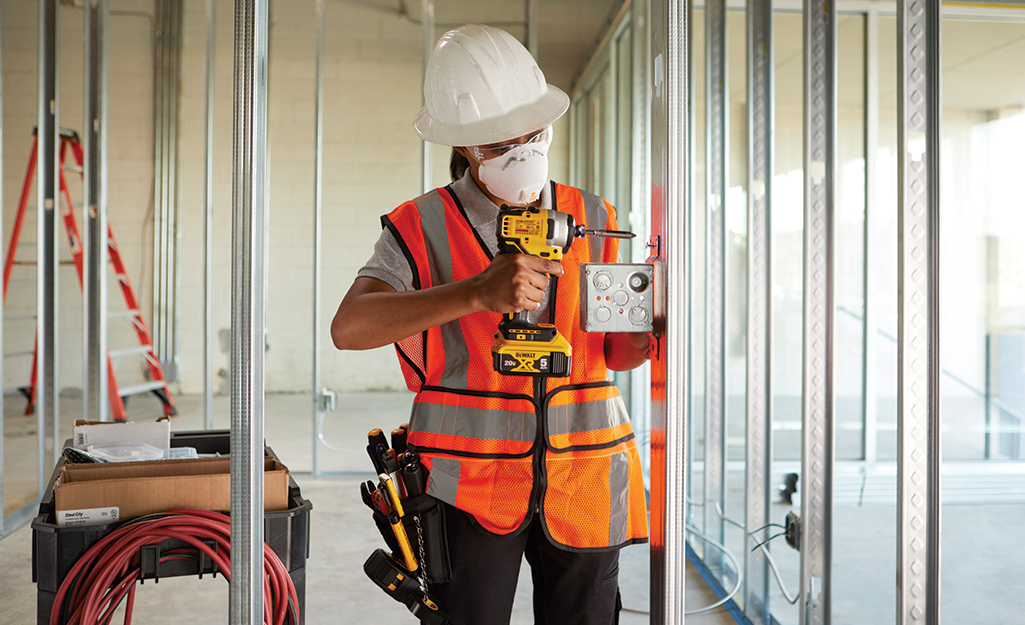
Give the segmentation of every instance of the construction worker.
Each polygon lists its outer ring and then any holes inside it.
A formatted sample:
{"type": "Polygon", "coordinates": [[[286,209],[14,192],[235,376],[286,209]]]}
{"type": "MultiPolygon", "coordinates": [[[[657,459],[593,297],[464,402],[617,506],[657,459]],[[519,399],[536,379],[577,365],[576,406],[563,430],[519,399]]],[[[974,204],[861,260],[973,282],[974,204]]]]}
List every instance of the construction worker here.
{"type": "Polygon", "coordinates": [[[569,107],[567,94],[546,82],[534,59],[514,37],[494,27],[467,25],[446,33],[435,46],[426,70],[423,107],[414,120],[415,131],[426,141],[452,147],[452,183],[405,203],[381,219],[384,227],[372,258],[363,267],[338,308],[330,329],[337,348],[357,351],[394,343],[409,389],[415,392],[407,442],[429,471],[427,493],[443,502],[451,572],[431,581],[430,592],[456,625],[508,625],[522,557],[530,563],[534,585],[535,624],[608,625],[619,621],[618,550],[648,540],[644,488],[637,447],[624,404],[607,371],[634,369],[648,358],[649,335],[585,333],[578,328],[580,262],[616,262],[619,250],[615,239],[577,239],[560,263],[525,254],[498,254],[495,223],[501,204],[563,210],[591,228],[616,229],[615,210],[600,197],[548,180],[547,155],[554,123],[569,107]],[[574,348],[568,377],[508,376],[494,372],[490,348],[501,314],[523,310],[536,322],[554,323],[574,348]]]}

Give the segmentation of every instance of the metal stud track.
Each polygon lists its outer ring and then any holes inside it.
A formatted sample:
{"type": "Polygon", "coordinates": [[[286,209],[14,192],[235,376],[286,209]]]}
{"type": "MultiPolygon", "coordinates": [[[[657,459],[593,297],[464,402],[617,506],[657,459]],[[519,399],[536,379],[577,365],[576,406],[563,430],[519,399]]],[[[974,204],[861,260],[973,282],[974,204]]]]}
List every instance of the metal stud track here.
{"type": "MultiPolygon", "coordinates": [[[[745,511],[746,531],[752,531],[769,523],[769,508],[771,441],[770,335],[771,331],[771,260],[770,195],[773,166],[772,152],[773,136],[773,37],[771,0],[747,0],[748,187],[747,349],[745,511]]],[[[745,549],[744,610],[754,625],[767,625],[772,622],[769,603],[769,576],[768,563],[763,552],[745,549]]],[[[755,535],[757,540],[765,540],[769,536],[755,535]]]]}
{"type": "Polygon", "coordinates": [[[939,421],[940,398],[939,311],[939,237],[940,65],[940,3],[923,0],[898,1],[898,57],[899,230],[898,251],[899,273],[898,320],[899,359],[898,378],[898,571],[897,600],[899,625],[939,624],[940,512],[940,465],[941,457],[939,421]]]}
{"type": "Polygon", "coordinates": [[[804,5],[804,185],[805,219],[804,223],[803,404],[801,493],[801,515],[804,529],[801,538],[801,590],[803,603],[799,618],[802,625],[827,625],[830,621],[832,506],[832,477],[834,453],[833,372],[833,217],[835,204],[836,114],[836,0],[805,0],[804,5]]]}

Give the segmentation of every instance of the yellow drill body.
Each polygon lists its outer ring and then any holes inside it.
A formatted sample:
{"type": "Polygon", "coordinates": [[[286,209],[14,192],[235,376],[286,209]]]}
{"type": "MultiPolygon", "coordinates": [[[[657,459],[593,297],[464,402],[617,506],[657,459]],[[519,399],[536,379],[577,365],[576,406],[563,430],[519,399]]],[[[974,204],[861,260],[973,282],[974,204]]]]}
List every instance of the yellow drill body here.
{"type": "MultiPolygon", "coordinates": [[[[527,312],[506,314],[500,323],[492,346],[493,364],[496,371],[509,375],[548,376],[563,377],[569,374],[572,356],[572,346],[553,324],[534,324],[527,321],[527,312]]],[[[561,260],[574,238],[573,217],[567,214],[546,209],[526,207],[509,207],[503,205],[500,210],[497,227],[500,253],[521,253],[552,260],[561,260]]]]}

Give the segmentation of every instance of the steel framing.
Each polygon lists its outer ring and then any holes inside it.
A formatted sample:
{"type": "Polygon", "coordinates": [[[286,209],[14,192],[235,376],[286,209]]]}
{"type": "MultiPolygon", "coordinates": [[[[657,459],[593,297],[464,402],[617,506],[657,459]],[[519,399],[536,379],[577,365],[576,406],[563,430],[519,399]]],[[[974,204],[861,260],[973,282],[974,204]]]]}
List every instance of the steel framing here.
{"type": "MultiPolygon", "coordinates": [[[[4,448],[5,444],[4,435],[4,399],[2,389],[2,384],[0,384],[0,539],[6,535],[7,521],[5,514],[3,477],[4,467],[4,448]]],[[[4,91],[3,68],[2,58],[0,60],[0,203],[2,203],[3,193],[3,177],[2,173],[4,161],[3,154],[3,109],[4,91]]],[[[2,383],[4,370],[3,363],[3,332],[0,331],[0,381],[2,383]]],[[[3,328],[4,314],[4,298],[0,296],[0,330],[3,328]]],[[[2,16],[0,16],[0,49],[2,49],[3,39],[3,25],[2,16]]],[[[3,240],[3,220],[0,218],[0,240],[3,240]]]]}
{"type": "MultiPolygon", "coordinates": [[[[688,166],[687,173],[686,204],[688,208],[686,217],[688,238],[686,242],[687,250],[686,272],[688,285],[692,288],[694,283],[693,274],[698,262],[693,237],[697,231],[696,198],[696,174],[694,166],[688,166]]],[[[683,67],[686,74],[686,92],[688,100],[692,100],[696,92],[694,80],[695,76],[694,61],[690,44],[693,39],[693,21],[694,3],[690,3],[686,8],[686,61],[683,67]]],[[[687,392],[683,398],[687,403],[687,417],[685,424],[686,458],[691,459],[696,458],[694,428],[695,415],[694,406],[694,392],[687,392]]],[[[693,129],[697,128],[696,107],[692,105],[687,107],[686,118],[686,126],[689,130],[686,146],[687,163],[697,163],[697,147],[693,129]]],[[[693,339],[694,325],[693,298],[688,296],[683,313],[687,318],[688,338],[693,339]]],[[[694,476],[692,471],[687,471],[684,477],[685,503],[693,503],[694,485],[694,476]]],[[[689,348],[684,356],[687,360],[686,367],[687,375],[685,382],[688,388],[692,387],[695,354],[689,348]]],[[[693,525],[697,524],[695,509],[700,507],[693,505],[685,505],[685,522],[693,525]]]]}
{"type": "MultiPolygon", "coordinates": [[[[649,155],[647,150],[650,133],[650,70],[648,62],[650,30],[650,23],[648,17],[649,3],[633,1],[630,5],[630,28],[632,32],[631,103],[631,174],[630,179],[631,225],[634,230],[644,233],[651,233],[650,178],[649,155]]],[[[649,432],[651,428],[651,414],[650,393],[644,392],[651,387],[650,367],[644,366],[630,371],[630,415],[633,422],[641,421],[649,432]]],[[[632,247],[632,262],[645,262],[648,250],[643,246],[635,243],[632,247]]],[[[640,449],[645,466],[651,467],[650,445],[641,445],[640,449]]]]}
{"type": "MultiPolygon", "coordinates": [[[[435,44],[434,29],[434,0],[421,0],[421,22],[423,42],[422,76],[426,76],[427,65],[435,44]]],[[[427,194],[433,187],[433,164],[432,155],[433,151],[432,144],[423,139],[422,144],[422,192],[427,194]]]]}
{"type": "Polygon", "coordinates": [[[874,232],[877,223],[876,180],[876,169],[879,134],[879,12],[874,6],[865,15],[865,135],[864,140],[865,162],[865,215],[863,235],[863,291],[864,313],[862,344],[862,395],[863,401],[862,456],[868,466],[876,463],[878,442],[877,430],[878,414],[876,386],[870,363],[875,362],[878,342],[874,326],[878,317],[876,299],[872,294],[875,287],[876,265],[874,249],[876,239],[874,232]]]}
{"type": "MultiPolygon", "coordinates": [[[[772,444],[771,419],[771,189],[773,171],[774,109],[772,0],[749,0],[747,7],[747,46],[748,182],[747,351],[745,501],[746,533],[769,524],[772,444]]],[[[764,552],[745,549],[745,573],[744,612],[754,625],[769,625],[772,621],[769,603],[769,569],[764,552]]],[[[768,536],[756,535],[759,542],[768,536]]]]}
{"type": "MultiPolygon", "coordinates": [[[[708,0],[705,7],[706,83],[705,129],[706,133],[706,210],[705,291],[705,351],[704,522],[704,533],[719,544],[724,542],[724,522],[718,513],[715,503],[725,508],[725,386],[726,380],[725,333],[726,289],[725,199],[726,186],[728,121],[727,115],[728,71],[726,57],[726,0],[708,0]]],[[[703,556],[705,563],[722,581],[726,578],[722,571],[725,561],[720,550],[708,550],[703,556]]]]}
{"type": "Polygon", "coordinates": [[[688,353],[690,340],[688,310],[690,281],[688,272],[689,148],[689,88],[687,72],[690,18],[688,2],[652,2],[651,7],[652,98],[651,103],[651,206],[654,244],[655,285],[663,292],[656,300],[657,354],[652,364],[651,511],[651,622],[667,625],[683,624],[686,550],[685,523],[686,445],[688,353]]]}
{"type": "Polygon", "coordinates": [[[213,153],[213,125],[215,90],[216,22],[216,0],[206,0],[205,24],[206,38],[206,66],[204,135],[206,149],[204,157],[204,319],[203,323],[204,427],[208,430],[213,429],[213,327],[212,312],[213,290],[213,153]]]}
{"type": "Polygon", "coordinates": [[[58,248],[57,244],[59,143],[58,122],[57,50],[58,0],[44,0],[39,3],[39,37],[38,84],[39,104],[37,130],[38,151],[37,156],[37,293],[37,379],[35,408],[37,417],[39,470],[38,479],[39,493],[43,492],[48,477],[46,448],[49,444],[54,465],[60,452],[57,436],[59,431],[59,398],[56,363],[58,334],[57,294],[58,290],[58,248]]]}
{"type": "Polygon", "coordinates": [[[836,112],[836,0],[805,0],[803,20],[804,53],[804,263],[802,431],[801,510],[802,525],[801,548],[801,591],[803,599],[800,621],[802,625],[828,625],[830,619],[832,516],[832,477],[834,454],[833,367],[833,214],[835,206],[836,112]]]}
{"type": "Polygon", "coordinates": [[[899,265],[898,330],[899,335],[897,487],[898,491],[897,624],[939,624],[940,592],[940,465],[941,461],[939,317],[940,103],[940,3],[922,0],[898,0],[898,133],[899,217],[898,260],[899,265]]]}
{"type": "Polygon", "coordinates": [[[180,309],[180,225],[181,213],[178,195],[179,159],[180,54],[183,5],[182,0],[157,0],[155,26],[157,34],[155,44],[154,109],[155,120],[154,127],[155,174],[154,193],[154,252],[153,327],[154,346],[167,380],[173,382],[179,380],[178,361],[178,320],[180,309]]]}
{"type": "Polygon", "coordinates": [[[85,4],[85,59],[84,88],[85,98],[84,159],[85,230],[83,290],[85,399],[83,409],[86,420],[109,421],[108,378],[108,366],[107,263],[109,258],[107,244],[107,125],[109,0],[88,0],[85,4]]]}
{"type": "Polygon", "coordinates": [[[229,595],[229,620],[232,625],[255,625],[263,622],[264,417],[265,237],[266,208],[268,0],[240,0],[235,4],[233,186],[231,381],[231,581],[229,595]]]}
{"type": "Polygon", "coordinates": [[[315,64],[314,121],[314,178],[313,287],[312,387],[313,419],[312,454],[312,472],[315,476],[320,474],[320,442],[319,438],[325,411],[323,407],[320,369],[321,359],[321,316],[322,222],[323,158],[323,102],[324,84],[323,80],[324,40],[324,25],[325,13],[324,0],[315,0],[315,27],[316,33],[315,64]]]}
{"type": "MultiPolygon", "coordinates": [[[[37,334],[43,341],[38,346],[36,404],[37,476],[37,494],[35,499],[4,517],[3,462],[3,423],[0,417],[0,539],[26,524],[37,514],[39,501],[46,487],[49,471],[59,456],[59,411],[56,372],[56,339],[57,249],[56,208],[59,135],[56,116],[58,108],[57,73],[57,0],[39,2],[37,84],[38,88],[37,139],[40,148],[37,154],[37,206],[49,208],[38,211],[37,228],[37,334]],[[42,235],[47,232],[52,236],[48,239],[42,235]],[[47,457],[48,444],[52,453],[47,457]]],[[[0,114],[2,114],[3,88],[2,71],[0,67],[0,114]]],[[[0,300],[0,322],[3,322],[3,304],[0,300]]],[[[3,415],[3,400],[0,396],[0,415],[3,415]]],[[[0,147],[0,165],[4,161],[0,147]]],[[[0,357],[0,375],[4,371],[0,357]]],[[[3,343],[0,331],[0,348],[3,343]]]]}
{"type": "Polygon", "coordinates": [[[538,59],[538,49],[540,36],[538,27],[540,21],[538,8],[539,0],[525,0],[525,16],[526,28],[525,47],[534,59],[538,59]]]}

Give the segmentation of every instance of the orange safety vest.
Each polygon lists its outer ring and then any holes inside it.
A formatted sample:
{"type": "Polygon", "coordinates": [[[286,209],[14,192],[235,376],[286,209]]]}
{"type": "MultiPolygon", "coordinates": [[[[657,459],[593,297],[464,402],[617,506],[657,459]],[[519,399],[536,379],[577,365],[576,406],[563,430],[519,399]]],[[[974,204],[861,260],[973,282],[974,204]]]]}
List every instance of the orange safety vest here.
{"type": "MultiPolygon", "coordinates": [[[[490,347],[501,315],[493,312],[474,313],[430,329],[395,344],[409,390],[416,392],[407,440],[429,470],[427,493],[473,515],[482,527],[496,534],[510,534],[526,526],[533,513],[541,513],[545,532],[554,543],[569,550],[610,549],[647,540],[647,524],[644,484],[637,446],[624,403],[616,386],[607,379],[603,333],[585,333],[579,329],[579,265],[584,262],[615,262],[619,248],[615,238],[592,247],[592,238],[577,239],[563,258],[564,276],[552,279],[554,295],[549,307],[554,323],[573,347],[571,373],[563,378],[508,376],[494,372],[490,347]]],[[[451,189],[444,187],[402,204],[381,221],[393,233],[411,266],[415,288],[423,289],[472,277],[487,268],[492,258],[451,189]]],[[[568,186],[552,183],[552,208],[571,214],[576,222],[595,228],[617,229],[614,210],[602,198],[568,186]]]]}

